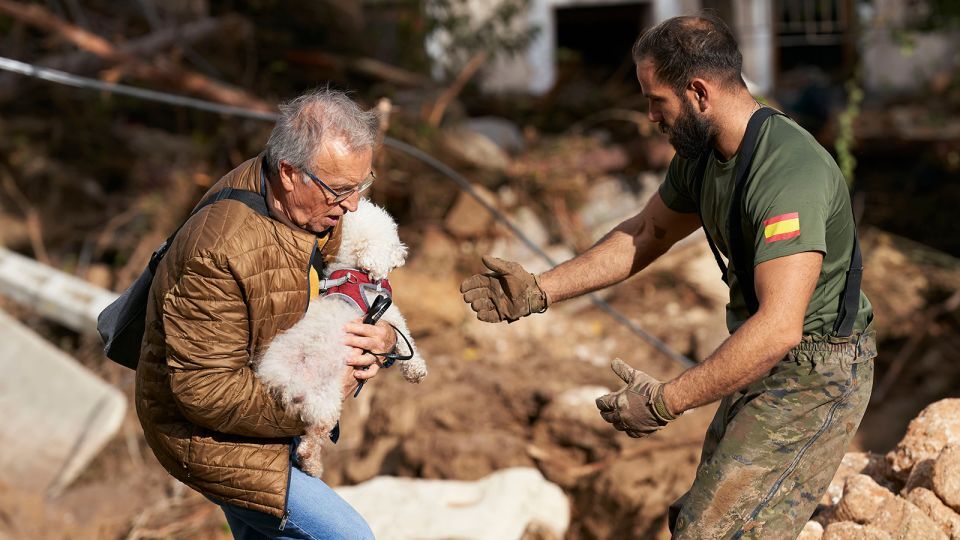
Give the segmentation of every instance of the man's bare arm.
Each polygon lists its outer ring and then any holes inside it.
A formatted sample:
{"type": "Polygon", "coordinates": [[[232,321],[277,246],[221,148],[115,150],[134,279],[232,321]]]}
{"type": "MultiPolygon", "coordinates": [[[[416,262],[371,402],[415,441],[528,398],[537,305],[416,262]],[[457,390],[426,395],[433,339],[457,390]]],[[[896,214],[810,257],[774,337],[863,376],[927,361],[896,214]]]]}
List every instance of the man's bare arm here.
{"type": "Polygon", "coordinates": [[[658,194],[654,194],[640,214],[620,224],[584,253],[540,275],[539,284],[552,303],[571,298],[618,283],[640,271],[665,252],[675,243],[699,228],[700,224],[697,214],[681,213],[670,210],[664,203],[658,194]]]}
{"type": "Polygon", "coordinates": [[[760,306],[758,312],[751,317],[711,355],[702,363],[688,370],[664,386],[663,400],[671,412],[677,413],[713,402],[739,390],[762,377],[801,340],[806,310],[820,274],[823,256],[818,252],[805,252],[761,263],[755,267],[755,283],[760,306]]]}

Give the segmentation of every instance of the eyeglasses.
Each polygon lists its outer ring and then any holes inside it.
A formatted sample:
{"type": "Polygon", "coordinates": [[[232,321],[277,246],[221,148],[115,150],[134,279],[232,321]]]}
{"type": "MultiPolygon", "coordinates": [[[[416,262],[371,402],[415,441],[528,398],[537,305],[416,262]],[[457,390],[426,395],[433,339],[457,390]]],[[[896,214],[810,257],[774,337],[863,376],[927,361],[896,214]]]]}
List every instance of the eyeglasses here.
{"type": "Polygon", "coordinates": [[[301,170],[312,180],[328,192],[333,195],[333,199],[329,203],[334,204],[344,201],[355,193],[359,193],[364,191],[372,185],[376,179],[375,173],[372,171],[360,184],[349,190],[341,192],[336,191],[313,174],[305,169],[301,170]]]}

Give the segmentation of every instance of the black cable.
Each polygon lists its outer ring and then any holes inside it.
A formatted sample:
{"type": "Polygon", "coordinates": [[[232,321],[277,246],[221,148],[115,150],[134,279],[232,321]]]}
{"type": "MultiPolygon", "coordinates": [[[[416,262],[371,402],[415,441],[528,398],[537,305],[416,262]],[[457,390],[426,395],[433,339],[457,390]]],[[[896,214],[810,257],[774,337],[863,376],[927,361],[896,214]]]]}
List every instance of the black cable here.
{"type": "MultiPolygon", "coordinates": [[[[276,121],[280,116],[275,113],[255,111],[182,96],[87,78],[6,58],[0,56],[0,69],[43,80],[80,88],[92,89],[216,113],[266,121],[276,121]]],[[[390,137],[384,137],[384,145],[422,161],[453,181],[480,204],[526,246],[551,266],[556,266],[556,262],[511,222],[497,209],[481,197],[468,180],[452,168],[414,146],[390,137]]],[[[692,360],[670,348],[666,343],[646,331],[607,303],[595,293],[588,293],[594,305],[668,357],[685,367],[695,365],[692,360]]]]}
{"type": "MultiPolygon", "coordinates": [[[[506,227],[531,250],[551,266],[558,265],[549,255],[533,242],[497,209],[480,196],[469,181],[450,167],[414,146],[392,138],[385,138],[384,145],[396,149],[420,160],[455,182],[459,188],[467,193],[487,210],[495,219],[506,227]]],[[[693,361],[672,349],[661,340],[650,334],[607,303],[595,293],[589,293],[590,299],[596,306],[649,343],[655,348],[675,361],[686,367],[694,365],[693,361]]]]}

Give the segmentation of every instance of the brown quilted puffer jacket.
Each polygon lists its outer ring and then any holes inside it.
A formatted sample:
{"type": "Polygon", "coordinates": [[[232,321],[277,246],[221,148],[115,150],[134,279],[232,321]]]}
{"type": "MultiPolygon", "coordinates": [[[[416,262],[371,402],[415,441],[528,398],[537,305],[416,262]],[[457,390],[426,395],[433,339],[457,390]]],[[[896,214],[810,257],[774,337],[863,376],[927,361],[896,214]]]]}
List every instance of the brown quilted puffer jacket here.
{"type": "MultiPolygon", "coordinates": [[[[224,200],[204,208],[185,223],[158,268],[148,301],[145,337],[136,378],[136,407],[147,441],[162,465],[176,478],[204,494],[229,503],[281,517],[285,512],[291,438],[304,433],[304,425],[295,414],[288,413],[253,374],[253,361],[275,336],[302,318],[308,304],[308,266],[317,242],[313,234],[256,213],[238,201],[224,200]]],[[[204,197],[227,186],[260,192],[261,157],[246,161],[216,183],[204,197]]],[[[324,256],[337,250],[339,230],[323,248],[324,256]]]]}

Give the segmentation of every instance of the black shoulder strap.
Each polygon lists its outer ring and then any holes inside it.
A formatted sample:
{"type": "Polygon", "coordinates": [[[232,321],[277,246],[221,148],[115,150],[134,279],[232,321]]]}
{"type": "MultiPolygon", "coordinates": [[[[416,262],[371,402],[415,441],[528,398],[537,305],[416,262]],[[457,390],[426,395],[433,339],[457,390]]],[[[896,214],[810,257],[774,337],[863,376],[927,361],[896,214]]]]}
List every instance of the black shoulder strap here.
{"type": "MultiPolygon", "coordinates": [[[[728,235],[731,260],[749,311],[753,315],[759,308],[759,302],[756,295],[752,262],[747,256],[742,237],[741,221],[743,208],[743,196],[761,125],[771,116],[783,113],[767,107],[763,107],[753,114],[749,122],[741,146],[738,162],[734,174],[736,182],[731,200],[730,214],[728,220],[728,235]]],[[[850,336],[857,318],[863,270],[862,257],[855,223],[854,226],[854,245],[837,319],[834,328],[835,334],[842,337],[850,336]]],[[[709,150],[700,157],[695,174],[695,180],[698,209],[702,208],[702,186],[707,165],[710,154],[709,150]]],[[[726,283],[728,270],[715,243],[711,237],[703,221],[702,210],[700,217],[706,237],[726,283]]]]}
{"type": "Polygon", "coordinates": [[[840,307],[834,328],[835,334],[842,337],[847,337],[851,335],[858,315],[863,267],[862,256],[859,243],[856,225],[854,220],[854,242],[850,265],[847,273],[845,287],[841,299],[840,307]]]}
{"type": "Polygon", "coordinates": [[[151,271],[155,271],[159,262],[165,254],[175,237],[189,218],[196,214],[202,209],[217,202],[228,199],[235,200],[244,204],[259,215],[268,216],[269,214],[264,195],[261,193],[227,187],[216,192],[199,203],[193,210],[186,220],[168,238],[154,253],[149,264],[151,271]]]}
{"type": "Polygon", "coordinates": [[[311,253],[309,264],[317,273],[322,278],[324,274],[324,270],[325,266],[323,258],[321,251],[315,241],[313,249],[311,253]]]}
{"type": "Polygon", "coordinates": [[[769,107],[762,107],[751,116],[742,142],[734,175],[736,182],[732,196],[728,224],[728,239],[731,259],[740,287],[748,308],[751,314],[756,313],[759,308],[759,302],[757,298],[754,283],[752,262],[748,258],[742,237],[742,228],[741,224],[744,192],[757,143],[761,126],[770,117],[781,113],[769,107]]]}

